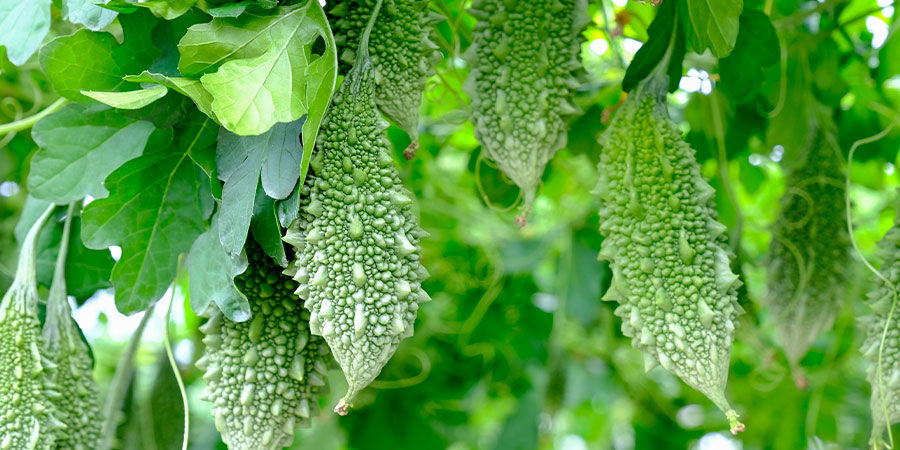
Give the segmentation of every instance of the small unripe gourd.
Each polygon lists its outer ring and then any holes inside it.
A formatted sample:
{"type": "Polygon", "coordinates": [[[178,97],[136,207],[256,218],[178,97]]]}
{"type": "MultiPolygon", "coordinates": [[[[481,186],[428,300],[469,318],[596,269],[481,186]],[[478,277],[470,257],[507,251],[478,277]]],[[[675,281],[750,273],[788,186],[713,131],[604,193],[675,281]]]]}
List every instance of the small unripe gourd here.
{"type": "Polygon", "coordinates": [[[580,84],[574,75],[580,68],[579,56],[582,29],[588,22],[585,0],[536,0],[532,1],[476,0],[469,12],[479,20],[475,27],[471,44],[463,57],[472,65],[464,89],[471,99],[471,120],[475,127],[475,134],[484,152],[522,191],[524,198],[520,216],[523,221],[530,210],[545,166],[555,152],[567,144],[568,117],[581,113],[572,101],[573,93],[580,84]]]}
{"type": "MultiPolygon", "coordinates": [[[[382,113],[391,121],[408,133],[414,142],[418,140],[418,127],[421,103],[427,80],[434,72],[433,65],[443,57],[431,39],[433,25],[444,18],[428,10],[428,0],[384,0],[373,26],[369,42],[369,50],[376,79],[375,101],[382,113]]],[[[341,72],[347,74],[355,62],[360,39],[378,0],[341,0],[328,12],[338,48],[341,72]]]]}
{"type": "Polygon", "coordinates": [[[796,368],[818,334],[830,327],[846,296],[851,248],[849,239],[845,212],[843,160],[829,130],[820,127],[811,141],[804,158],[798,159],[788,170],[785,192],[780,201],[781,211],[774,225],[768,257],[768,292],[767,305],[779,332],[788,361],[796,368]]]}

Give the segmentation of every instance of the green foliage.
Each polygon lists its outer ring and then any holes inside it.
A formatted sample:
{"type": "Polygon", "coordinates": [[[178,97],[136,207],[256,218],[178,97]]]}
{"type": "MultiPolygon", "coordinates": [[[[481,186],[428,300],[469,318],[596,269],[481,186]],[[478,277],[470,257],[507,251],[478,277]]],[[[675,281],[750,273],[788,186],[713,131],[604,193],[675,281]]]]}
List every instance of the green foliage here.
{"type": "Polygon", "coordinates": [[[84,209],[82,235],[87,246],[96,249],[117,245],[122,246],[122,256],[112,269],[112,279],[116,292],[117,307],[124,312],[140,311],[162,295],[175,276],[179,254],[189,251],[193,242],[202,232],[202,187],[208,180],[194,165],[190,157],[193,152],[200,152],[214,143],[215,131],[209,118],[193,118],[179,126],[173,141],[171,131],[157,133],[157,139],[151,138],[148,144],[150,150],[125,164],[110,175],[104,184],[112,195],[91,203],[84,209]]]}
{"type": "Polygon", "coordinates": [[[702,177],[692,149],[682,140],[676,124],[669,119],[664,100],[667,78],[658,72],[642,82],[623,104],[610,126],[601,137],[600,181],[596,189],[600,202],[600,230],[605,238],[599,257],[609,260],[613,273],[612,283],[603,298],[621,303],[614,313],[623,319],[622,332],[633,340],[631,344],[645,352],[647,371],[658,363],[710,398],[729,418],[733,433],[743,429],[725,396],[731,349],[737,317],[743,311],[737,302],[737,289],[741,283],[730,267],[732,256],[723,233],[727,229],[718,220],[712,201],[715,191],[702,177]]]}
{"type": "MultiPolygon", "coordinates": [[[[403,188],[384,134],[386,125],[377,111],[374,98],[376,86],[374,70],[367,55],[363,54],[336,94],[323,127],[317,154],[301,214],[284,239],[295,248],[294,279],[301,283],[297,293],[308,301],[304,304],[311,313],[310,324],[312,333],[325,337],[350,386],[335,411],[345,415],[355,396],[375,378],[396,350],[400,340],[412,336],[414,320],[420,304],[431,299],[420,285],[428,274],[420,262],[419,240],[426,234],[419,227],[410,194],[403,188]]],[[[360,45],[365,53],[366,37],[360,45]]]]}
{"type": "Polygon", "coordinates": [[[251,320],[238,323],[224,317],[216,308],[207,323],[200,327],[206,336],[203,341],[207,346],[205,354],[196,364],[205,372],[204,377],[208,385],[204,396],[212,403],[216,427],[222,434],[223,441],[232,449],[261,450],[282,448],[291,444],[295,426],[310,426],[310,419],[318,414],[318,396],[326,390],[326,366],[328,350],[321,338],[309,334],[309,314],[293,294],[298,284],[281,273],[282,268],[273,262],[255,241],[249,240],[246,249],[248,264],[246,271],[235,280],[238,289],[249,299],[252,315],[251,320]]]}
{"type": "Polygon", "coordinates": [[[334,86],[336,75],[336,55],[333,41],[328,31],[326,18],[318,2],[305,2],[305,4],[279,8],[275,11],[256,14],[248,12],[237,18],[215,18],[211,22],[192,26],[178,43],[179,58],[178,69],[182,75],[191,78],[199,78],[204,88],[212,97],[211,114],[227,129],[239,135],[255,135],[266,131],[276,123],[296,121],[304,114],[309,114],[304,129],[304,138],[314,143],[318,127],[334,86]],[[325,43],[324,53],[314,53],[313,46],[317,39],[323,39],[325,43]]]}
{"type": "Polygon", "coordinates": [[[48,372],[57,367],[40,353],[43,344],[38,316],[38,297],[35,265],[36,241],[40,230],[52,212],[51,205],[33,225],[22,243],[15,279],[0,303],[0,417],[5,418],[0,433],[0,449],[50,449],[66,425],[59,421],[52,399],[61,395],[48,372]]]}
{"type": "Polygon", "coordinates": [[[582,66],[577,58],[580,44],[580,33],[587,21],[585,0],[509,2],[498,0],[482,0],[474,3],[470,11],[479,21],[474,30],[473,40],[464,57],[472,66],[465,88],[471,99],[471,119],[485,155],[497,163],[498,167],[518,185],[524,195],[521,217],[527,216],[532,206],[545,166],[555,152],[566,145],[566,119],[581,112],[572,102],[573,91],[581,84],[572,74],[582,66]]]}
{"type": "Polygon", "coordinates": [[[788,361],[796,368],[817,336],[832,325],[834,318],[847,297],[846,286],[853,273],[853,266],[848,264],[850,257],[850,244],[846,219],[843,159],[835,144],[833,132],[825,123],[817,126],[803,156],[794,167],[788,169],[785,191],[779,202],[781,206],[772,234],[772,240],[769,250],[767,307],[779,332],[788,361]]]}
{"type": "Polygon", "coordinates": [[[23,65],[36,50],[49,30],[51,19],[50,0],[42,0],[23,2],[12,0],[2,0],[0,5],[0,46],[6,46],[8,59],[14,64],[23,65]]]}
{"type": "Polygon", "coordinates": [[[895,225],[885,235],[878,245],[883,260],[876,286],[867,294],[872,313],[861,319],[866,337],[861,350],[868,361],[867,376],[872,388],[871,401],[872,428],[870,444],[873,449],[890,448],[884,440],[885,431],[890,431],[890,425],[900,421],[900,327],[896,326],[900,318],[900,308],[898,304],[898,283],[900,283],[900,229],[895,225]]]}
{"type": "Polygon", "coordinates": [[[728,55],[735,46],[739,28],[738,23],[743,7],[743,0],[727,0],[723,1],[709,0],[685,0],[679,3],[679,13],[681,20],[690,25],[685,30],[692,47],[699,52],[709,49],[713,55],[720,58],[728,55]]]}
{"type": "Polygon", "coordinates": [[[66,292],[65,270],[69,235],[74,208],[70,207],[68,211],[53,280],[47,301],[46,319],[42,331],[43,340],[42,355],[55,363],[56,367],[50,374],[50,378],[58,388],[60,395],[52,400],[61,422],[65,424],[66,429],[56,440],[56,447],[83,450],[98,448],[103,417],[100,410],[99,390],[92,373],[93,365],[88,347],[83,341],[80,331],[73,319],[66,292]]]}
{"type": "MultiPolygon", "coordinates": [[[[444,18],[429,11],[427,0],[386,0],[373,26],[369,46],[377,82],[375,98],[380,111],[390,120],[408,133],[413,141],[418,141],[418,127],[422,98],[427,78],[433,74],[433,65],[442,58],[431,38],[433,26],[444,18]]],[[[346,0],[338,2],[328,13],[337,42],[342,72],[346,73],[355,61],[360,38],[377,0],[346,0]]]]}
{"type": "Polygon", "coordinates": [[[33,157],[28,181],[29,189],[34,197],[63,204],[81,199],[86,195],[105,197],[109,193],[103,186],[103,182],[115,168],[140,155],[154,127],[150,122],[130,119],[102,105],[85,106],[80,104],[71,104],[35,124],[32,133],[35,141],[41,148],[33,157]]]}

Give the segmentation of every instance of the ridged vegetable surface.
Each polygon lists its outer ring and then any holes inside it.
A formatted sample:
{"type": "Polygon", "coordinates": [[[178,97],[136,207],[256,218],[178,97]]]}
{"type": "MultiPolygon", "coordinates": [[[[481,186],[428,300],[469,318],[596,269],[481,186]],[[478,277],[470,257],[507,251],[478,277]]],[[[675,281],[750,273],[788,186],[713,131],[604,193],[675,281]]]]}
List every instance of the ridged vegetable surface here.
{"type": "Polygon", "coordinates": [[[811,141],[805,155],[790,168],[787,176],[786,190],[780,201],[781,211],[775,224],[769,252],[768,277],[768,308],[778,329],[786,355],[792,366],[797,366],[818,334],[830,327],[847,294],[847,286],[850,257],[850,246],[845,215],[843,159],[829,137],[827,129],[820,129],[811,141]]]}
{"type": "Polygon", "coordinates": [[[206,353],[197,364],[203,371],[207,386],[204,397],[213,403],[214,424],[231,450],[255,450],[278,449],[291,445],[295,427],[309,427],[311,418],[318,414],[318,397],[326,391],[326,363],[331,360],[322,338],[309,334],[308,315],[293,292],[297,285],[262,249],[251,237],[245,248],[248,260],[247,270],[235,279],[235,285],[248,297],[252,315],[250,320],[239,323],[229,320],[217,308],[202,330],[205,334],[206,353]]]}
{"type": "Polygon", "coordinates": [[[314,173],[299,216],[284,239],[296,248],[295,279],[301,284],[297,294],[308,299],[305,305],[311,312],[310,325],[313,333],[324,336],[350,384],[348,390],[335,411],[345,415],[356,394],[375,378],[393,354],[401,340],[412,335],[419,304],[430,299],[419,283],[428,275],[420,261],[419,239],[424,235],[412,206],[412,196],[402,186],[385,133],[386,125],[377,112],[375,104],[375,76],[367,57],[363,55],[337,92],[323,124],[312,165],[314,173]]]}
{"type": "Polygon", "coordinates": [[[898,289],[900,289],[900,228],[895,220],[895,225],[888,231],[879,244],[880,253],[883,261],[880,270],[881,278],[876,280],[877,285],[868,295],[872,314],[861,319],[866,335],[861,351],[869,362],[867,370],[867,377],[872,387],[871,400],[872,428],[870,444],[873,449],[888,448],[884,439],[885,430],[892,424],[900,422],[900,301],[898,301],[898,289]]]}
{"type": "Polygon", "coordinates": [[[644,354],[648,370],[658,363],[712,400],[728,416],[733,433],[743,429],[725,396],[731,348],[737,316],[743,311],[737,302],[738,277],[730,269],[731,253],[726,244],[725,227],[718,221],[713,202],[714,190],[702,177],[692,149],[682,140],[681,131],[668,116],[665,103],[666,83],[664,74],[656,73],[633,90],[601,137],[600,180],[596,190],[600,204],[600,231],[605,236],[599,257],[610,261],[614,279],[603,300],[617,300],[620,304],[614,313],[623,319],[622,330],[644,354]]]}
{"type": "Polygon", "coordinates": [[[573,91],[581,85],[574,75],[581,66],[579,61],[581,28],[588,22],[585,0],[539,0],[533,1],[475,0],[470,11],[479,21],[475,27],[471,44],[464,57],[472,66],[464,87],[471,100],[471,119],[483,152],[523,191],[524,199],[520,216],[522,220],[529,212],[546,165],[556,151],[565,146],[567,141],[567,118],[581,112],[572,102],[573,91]]]}
{"type": "Polygon", "coordinates": [[[15,277],[12,284],[0,303],[0,450],[28,450],[53,448],[56,437],[64,432],[65,425],[59,421],[52,400],[60,395],[47,372],[55,366],[39,352],[43,345],[38,317],[38,295],[36,283],[36,240],[40,230],[52,211],[52,205],[33,225],[22,243],[15,277]]]}
{"type": "MultiPolygon", "coordinates": [[[[369,52],[372,59],[377,85],[375,92],[375,102],[386,117],[408,133],[414,142],[418,139],[418,127],[422,98],[427,78],[434,73],[433,65],[443,57],[430,38],[434,24],[442,20],[440,16],[428,10],[428,0],[384,0],[383,5],[374,24],[369,42],[369,52]]],[[[347,74],[355,62],[360,39],[377,1],[373,0],[342,0],[328,11],[338,49],[341,72],[347,74]]]]}
{"type": "Polygon", "coordinates": [[[53,400],[59,414],[59,418],[67,427],[66,431],[56,442],[56,448],[89,450],[98,448],[103,421],[100,405],[99,388],[93,377],[93,365],[87,344],[83,341],[77,325],[73,319],[66,292],[65,267],[73,209],[70,207],[68,212],[47,304],[47,310],[43,333],[44,344],[43,354],[58,366],[49,376],[57,385],[61,395],[53,400]]]}

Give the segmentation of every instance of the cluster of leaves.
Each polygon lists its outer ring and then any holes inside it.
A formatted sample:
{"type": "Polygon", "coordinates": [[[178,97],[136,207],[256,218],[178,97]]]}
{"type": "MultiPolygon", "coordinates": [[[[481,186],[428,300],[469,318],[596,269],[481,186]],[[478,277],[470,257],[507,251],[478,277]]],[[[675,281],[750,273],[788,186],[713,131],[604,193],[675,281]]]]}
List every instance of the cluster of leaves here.
{"type": "MultiPolygon", "coordinates": [[[[607,263],[595,261],[600,247],[596,202],[589,193],[597,180],[598,135],[622,94],[637,85],[672,47],[668,70],[673,112],[716,192],[716,205],[738,259],[734,267],[747,284],[737,297],[746,314],[736,332],[730,380],[731,403],[748,419],[744,448],[798,448],[830,442],[840,447],[862,446],[868,435],[869,391],[853,318],[868,311],[859,301],[848,301],[802,360],[810,390],[796,390],[764,300],[765,258],[785,177],[777,162],[795,158],[809,134],[809,117],[824,104],[834,122],[840,150],[887,127],[900,107],[898,52],[897,18],[880,49],[864,24],[866,17],[892,22],[882,7],[869,0],[707,2],[667,0],[658,6],[593,1],[581,58],[590,76],[575,100],[586,113],[570,122],[567,146],[548,164],[528,227],[517,231],[508,213],[495,213],[484,204],[513,204],[519,191],[480,159],[461,86],[469,70],[461,55],[470,43],[475,20],[460,1],[434,0],[428,6],[445,17],[434,40],[446,57],[428,83],[417,158],[401,168],[401,178],[419,200],[424,230],[423,261],[433,276],[422,286],[436,298],[420,315],[416,335],[400,349],[372,390],[361,393],[357,414],[323,421],[296,441],[304,448],[444,448],[455,442],[473,448],[551,448],[579,438],[592,447],[683,448],[724,427],[724,421],[703,398],[660,369],[643,375],[641,353],[629,349],[611,304],[598,302],[612,278],[607,263]],[[709,72],[710,95],[675,91],[688,68],[709,72]],[[645,43],[632,57],[625,38],[645,43]]],[[[43,109],[29,134],[23,125],[0,137],[0,177],[28,189],[0,198],[0,287],[9,284],[15,224],[24,231],[48,203],[93,199],[74,223],[67,277],[69,292],[81,302],[102,288],[113,287],[120,312],[139,312],[158,299],[177,276],[180,256],[186,254],[190,304],[180,338],[199,344],[196,315],[214,303],[233,320],[248,319],[251,307],[232,281],[245,264],[240,255],[248,230],[274,260],[286,265],[280,230],[295,219],[310,149],[336,80],[336,49],[318,2],[110,1],[103,7],[76,0],[19,2],[0,0],[0,41],[10,62],[0,61],[1,122],[24,123],[43,109]],[[122,247],[117,262],[104,249],[122,247]]],[[[866,255],[891,223],[898,175],[884,169],[895,162],[900,133],[893,131],[880,140],[858,147],[851,176],[858,245],[866,255]]],[[[148,441],[142,418],[151,418],[155,426],[182,426],[153,403],[178,394],[161,369],[151,390],[134,389],[121,430],[122,442],[148,441]]],[[[49,226],[38,240],[38,280],[49,286],[60,230],[49,226]]],[[[209,448],[219,439],[201,402],[192,402],[196,448],[209,448]]],[[[388,130],[397,160],[411,141],[399,128],[388,130]]],[[[861,298],[870,281],[861,277],[851,279],[848,298],[861,298]]],[[[100,355],[98,373],[108,378],[114,361],[100,355]]],[[[189,389],[201,376],[195,368],[183,369],[189,389]]],[[[158,431],[154,440],[180,433],[158,431]]]]}

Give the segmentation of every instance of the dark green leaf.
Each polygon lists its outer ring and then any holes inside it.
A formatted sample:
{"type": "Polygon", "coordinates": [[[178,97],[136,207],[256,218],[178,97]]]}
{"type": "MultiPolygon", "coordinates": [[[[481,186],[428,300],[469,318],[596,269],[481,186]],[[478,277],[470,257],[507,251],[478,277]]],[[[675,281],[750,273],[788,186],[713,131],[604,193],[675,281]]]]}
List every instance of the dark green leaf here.
{"type": "Polygon", "coordinates": [[[251,222],[251,230],[254,238],[269,256],[273,258],[276,262],[283,267],[287,267],[287,261],[284,249],[284,244],[281,239],[282,235],[280,225],[275,210],[275,201],[267,195],[261,187],[257,191],[255,200],[254,213],[251,222]]]}
{"type": "Polygon", "coordinates": [[[189,154],[204,146],[212,145],[216,129],[208,118],[198,118],[175,129],[174,141],[166,143],[163,132],[155,133],[148,145],[149,152],[127,163],[111,174],[106,183],[111,196],[93,202],[85,208],[83,235],[86,244],[92,248],[103,248],[113,245],[122,246],[122,256],[113,268],[112,275],[118,309],[124,313],[142,310],[164,293],[176,274],[179,255],[188,251],[195,240],[203,232],[202,207],[198,193],[204,180],[198,176],[189,154]]]}
{"type": "Polygon", "coordinates": [[[721,80],[718,86],[735,102],[740,103],[752,97],[759,89],[765,81],[763,69],[778,64],[780,57],[780,47],[777,34],[769,18],[760,11],[745,9],[740,17],[740,29],[734,49],[729,56],[721,60],[719,64],[721,80]]]}
{"type": "Polygon", "coordinates": [[[629,92],[641,81],[648,76],[651,72],[662,60],[670,46],[674,45],[667,67],[668,83],[668,91],[674,91],[678,86],[682,72],[682,67],[685,50],[685,39],[681,27],[675,28],[677,13],[676,8],[677,2],[669,1],[660,6],[656,16],[648,29],[649,39],[637,52],[627,69],[622,84],[623,91],[629,92]]]}
{"type": "Polygon", "coordinates": [[[148,13],[139,11],[133,14],[121,15],[118,20],[122,23],[124,42],[120,45],[112,34],[81,29],[72,35],[55,39],[42,47],[39,56],[41,68],[60,95],[75,100],[87,100],[79,91],[109,91],[138,89],[140,85],[127,83],[122,79],[123,75],[140,73],[162,54],[150,41],[150,33],[156,23],[148,13]]]}
{"type": "Polygon", "coordinates": [[[286,198],[294,191],[299,175],[301,150],[298,137],[303,119],[289,123],[278,123],[267,132],[258,136],[239,136],[224,129],[220,131],[216,160],[220,178],[224,181],[221,218],[222,224],[220,231],[223,245],[229,254],[237,254],[243,247],[253,211],[254,200],[261,177],[263,187],[269,196],[275,198],[286,198]]]}
{"type": "Polygon", "coordinates": [[[40,147],[32,159],[28,185],[33,196],[63,204],[78,200],[85,196],[104,197],[107,193],[102,184],[109,174],[127,161],[140,155],[154,127],[151,123],[129,119],[102,105],[85,106],[80,104],[69,104],[61,110],[37,122],[32,131],[33,138],[40,147]]]}
{"type": "Polygon", "coordinates": [[[709,48],[713,55],[720,58],[728,55],[735,46],[739,28],[739,20],[743,7],[743,0],[682,0],[679,7],[679,16],[683,20],[686,34],[693,48],[699,53],[709,48]]]}

